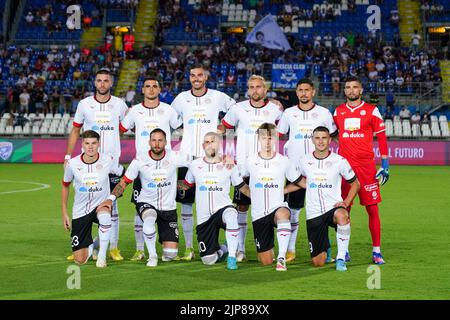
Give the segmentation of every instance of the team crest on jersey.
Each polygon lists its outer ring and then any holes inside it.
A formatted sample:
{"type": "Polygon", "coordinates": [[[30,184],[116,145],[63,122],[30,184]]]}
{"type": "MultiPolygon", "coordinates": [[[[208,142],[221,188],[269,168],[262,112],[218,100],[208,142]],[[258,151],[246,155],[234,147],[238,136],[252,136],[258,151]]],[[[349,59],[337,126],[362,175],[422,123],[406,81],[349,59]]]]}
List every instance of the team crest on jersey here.
{"type": "Polygon", "coordinates": [[[157,114],[162,115],[164,114],[164,110],[160,109],[158,109],[157,114]]]}
{"type": "Polygon", "coordinates": [[[216,166],[216,169],[220,171],[223,169],[223,165],[221,164],[220,164],[216,166]]]}
{"type": "Polygon", "coordinates": [[[325,167],[327,168],[331,168],[332,166],[332,162],[328,161],[326,162],[325,163],[325,167]]]}
{"type": "Polygon", "coordinates": [[[165,168],[169,166],[170,164],[171,163],[167,160],[165,160],[162,162],[162,166],[165,168]]]}
{"type": "Polygon", "coordinates": [[[320,116],[316,113],[312,113],[312,118],[314,119],[316,119],[320,116]]]}
{"type": "Polygon", "coordinates": [[[111,110],[113,109],[113,105],[108,105],[108,109],[111,110]]]}
{"type": "Polygon", "coordinates": [[[308,162],[308,165],[311,166],[314,164],[312,162],[308,162]]]}
{"type": "Polygon", "coordinates": [[[210,104],[212,101],[210,98],[205,98],[205,104],[210,104]]]}
{"type": "Polygon", "coordinates": [[[263,113],[264,116],[268,116],[270,114],[268,110],[264,110],[263,113]]]}
{"type": "Polygon", "coordinates": [[[99,163],[96,167],[97,170],[102,170],[103,168],[104,167],[100,164],[99,163]]]}
{"type": "Polygon", "coordinates": [[[363,111],[360,111],[360,115],[362,116],[366,115],[366,111],[365,110],[361,110],[363,111]]]}
{"type": "Polygon", "coordinates": [[[0,142],[0,158],[6,161],[6,160],[10,158],[14,149],[13,144],[10,142],[0,142]]]}
{"type": "Polygon", "coordinates": [[[94,106],[90,106],[91,109],[94,109],[96,107],[94,106]]]}

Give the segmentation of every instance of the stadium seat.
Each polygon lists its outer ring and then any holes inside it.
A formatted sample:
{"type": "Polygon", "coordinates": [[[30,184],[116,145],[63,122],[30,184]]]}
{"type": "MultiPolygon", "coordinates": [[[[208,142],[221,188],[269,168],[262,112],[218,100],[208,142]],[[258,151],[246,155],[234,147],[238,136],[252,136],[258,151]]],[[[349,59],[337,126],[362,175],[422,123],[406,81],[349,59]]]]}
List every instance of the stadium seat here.
{"type": "Polygon", "coordinates": [[[440,129],[443,137],[448,137],[450,136],[450,132],[449,127],[447,122],[440,122],[440,129]]]}
{"type": "Polygon", "coordinates": [[[439,122],[448,122],[447,116],[443,114],[444,115],[440,115],[439,118],[439,122]]]}
{"type": "Polygon", "coordinates": [[[411,124],[409,120],[403,120],[402,123],[402,136],[406,137],[410,137],[412,135],[411,130],[411,124]]]}
{"type": "Polygon", "coordinates": [[[438,117],[435,115],[431,115],[430,118],[431,122],[438,122],[438,117]]]}
{"type": "Polygon", "coordinates": [[[429,137],[431,136],[431,132],[430,128],[428,124],[422,124],[421,126],[422,136],[425,137],[429,137]]]}
{"type": "Polygon", "coordinates": [[[412,136],[415,137],[420,137],[420,125],[416,123],[412,125],[412,136]]]}
{"type": "Polygon", "coordinates": [[[33,134],[31,135],[39,135],[40,131],[40,130],[39,126],[35,125],[33,125],[31,133],[33,134]]]}
{"type": "Polygon", "coordinates": [[[389,136],[393,136],[393,125],[392,120],[388,119],[385,120],[386,131],[386,135],[389,136]]]}
{"type": "Polygon", "coordinates": [[[402,125],[400,121],[394,121],[394,136],[398,136],[398,137],[402,136],[402,125]]]}
{"type": "Polygon", "coordinates": [[[431,127],[431,132],[433,137],[440,137],[441,135],[438,122],[437,121],[433,122],[432,120],[431,127]]]}
{"type": "Polygon", "coordinates": [[[14,130],[13,126],[7,126],[5,130],[5,134],[8,135],[12,135],[14,131],[14,130]]]}

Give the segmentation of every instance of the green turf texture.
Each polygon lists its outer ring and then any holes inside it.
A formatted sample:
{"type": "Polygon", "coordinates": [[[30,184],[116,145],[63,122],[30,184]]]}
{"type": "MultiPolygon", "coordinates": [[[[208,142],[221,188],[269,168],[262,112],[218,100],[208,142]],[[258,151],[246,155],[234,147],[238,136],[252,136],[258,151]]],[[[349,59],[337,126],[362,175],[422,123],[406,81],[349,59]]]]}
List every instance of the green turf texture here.
{"type": "MultiPolygon", "coordinates": [[[[81,289],[67,289],[67,268],[73,264],[66,261],[66,256],[71,253],[69,234],[63,230],[60,209],[60,183],[63,171],[62,165],[1,164],[0,172],[0,299],[264,299],[450,299],[449,211],[450,167],[391,166],[391,179],[382,189],[383,202],[380,206],[382,225],[382,248],[387,264],[380,267],[381,289],[371,289],[367,288],[368,268],[371,264],[371,243],[367,215],[363,207],[355,205],[352,210],[352,228],[350,251],[352,259],[345,273],[336,272],[334,264],[319,268],[311,267],[305,229],[305,214],[301,213],[300,228],[297,244],[297,260],[288,266],[288,272],[275,272],[275,266],[263,267],[257,261],[250,226],[246,242],[248,262],[239,264],[239,271],[227,271],[224,263],[211,266],[203,266],[197,256],[194,262],[160,262],[156,269],[147,268],[144,262],[132,262],[128,260],[134,252],[134,209],[130,202],[131,185],[119,203],[120,211],[120,238],[119,247],[126,260],[122,262],[108,261],[107,269],[97,269],[92,261],[81,267],[81,289]],[[31,189],[37,186],[18,183],[23,181],[43,183],[52,186],[44,190],[3,194],[8,191],[31,189]]],[[[332,230],[333,254],[336,253],[335,234],[332,230]]],[[[184,239],[181,234],[180,252],[184,250],[184,239]]]]}

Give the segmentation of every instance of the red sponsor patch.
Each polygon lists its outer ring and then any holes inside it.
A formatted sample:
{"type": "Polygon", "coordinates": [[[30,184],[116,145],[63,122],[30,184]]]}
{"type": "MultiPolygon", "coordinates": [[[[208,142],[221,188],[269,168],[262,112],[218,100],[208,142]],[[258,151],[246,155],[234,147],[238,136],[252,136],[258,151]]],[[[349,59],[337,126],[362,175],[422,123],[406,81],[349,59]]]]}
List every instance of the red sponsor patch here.
{"type": "Polygon", "coordinates": [[[364,189],[368,192],[370,192],[378,189],[378,183],[372,183],[374,184],[366,185],[365,184],[364,189]]]}

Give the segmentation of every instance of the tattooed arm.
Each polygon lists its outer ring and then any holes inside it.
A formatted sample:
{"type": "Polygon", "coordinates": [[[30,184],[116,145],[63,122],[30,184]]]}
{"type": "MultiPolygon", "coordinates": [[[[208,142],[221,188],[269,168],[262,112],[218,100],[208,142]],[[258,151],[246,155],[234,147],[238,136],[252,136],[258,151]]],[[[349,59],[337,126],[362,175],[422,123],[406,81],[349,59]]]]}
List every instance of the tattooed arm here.
{"type": "Polygon", "coordinates": [[[115,199],[121,196],[124,192],[127,186],[131,181],[129,181],[124,178],[121,179],[121,180],[116,186],[109,197],[109,198],[102,202],[97,208],[97,212],[104,210],[111,211],[112,209],[112,204],[115,199]]]}

